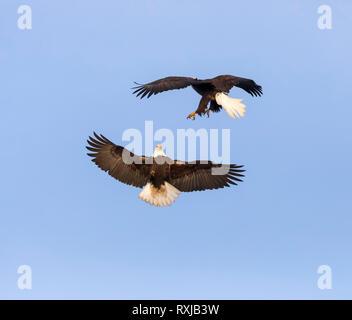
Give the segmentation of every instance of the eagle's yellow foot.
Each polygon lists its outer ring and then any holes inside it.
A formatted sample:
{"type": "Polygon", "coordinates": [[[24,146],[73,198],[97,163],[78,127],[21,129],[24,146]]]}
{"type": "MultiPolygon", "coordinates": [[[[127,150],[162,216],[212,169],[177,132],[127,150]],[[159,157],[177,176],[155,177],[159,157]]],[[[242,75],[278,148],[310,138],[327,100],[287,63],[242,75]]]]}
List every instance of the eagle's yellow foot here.
{"type": "Polygon", "coordinates": [[[196,112],[193,112],[187,116],[187,119],[193,118],[193,120],[195,120],[196,114],[196,112]]]}

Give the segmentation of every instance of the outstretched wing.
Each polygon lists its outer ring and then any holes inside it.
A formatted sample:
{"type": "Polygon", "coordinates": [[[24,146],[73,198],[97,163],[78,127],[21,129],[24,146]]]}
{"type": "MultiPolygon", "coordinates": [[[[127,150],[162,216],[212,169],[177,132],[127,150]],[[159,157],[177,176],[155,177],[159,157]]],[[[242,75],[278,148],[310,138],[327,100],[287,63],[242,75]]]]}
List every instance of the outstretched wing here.
{"type": "Polygon", "coordinates": [[[229,187],[230,184],[237,185],[237,182],[241,182],[241,177],[245,177],[241,173],[245,171],[240,168],[244,167],[233,164],[224,166],[210,162],[206,163],[202,163],[202,161],[188,162],[174,161],[176,162],[170,166],[170,183],[182,192],[201,191],[201,190],[214,189],[229,187]],[[213,169],[222,170],[222,174],[214,174],[213,169]]]}
{"type": "Polygon", "coordinates": [[[137,94],[136,97],[140,96],[141,99],[147,95],[147,99],[154,94],[155,95],[161,92],[170,90],[186,88],[188,86],[199,81],[199,80],[193,78],[187,77],[178,77],[173,76],[160,79],[155,81],[147,84],[140,84],[136,83],[138,86],[131,88],[136,90],[132,94],[137,94]]]}
{"type": "Polygon", "coordinates": [[[262,94],[262,87],[254,82],[253,80],[234,76],[230,75],[222,75],[212,79],[212,82],[216,88],[223,91],[228,93],[231,89],[234,86],[238,87],[244,90],[253,96],[261,96],[262,94]]]}
{"type": "Polygon", "coordinates": [[[96,138],[89,137],[87,149],[94,153],[88,153],[89,157],[93,157],[92,161],[100,168],[105,171],[108,171],[109,175],[124,183],[140,188],[147,184],[147,182],[151,165],[146,163],[148,157],[134,155],[134,154],[121,146],[116,145],[102,135],[98,136],[94,131],[94,137],[96,138]]]}

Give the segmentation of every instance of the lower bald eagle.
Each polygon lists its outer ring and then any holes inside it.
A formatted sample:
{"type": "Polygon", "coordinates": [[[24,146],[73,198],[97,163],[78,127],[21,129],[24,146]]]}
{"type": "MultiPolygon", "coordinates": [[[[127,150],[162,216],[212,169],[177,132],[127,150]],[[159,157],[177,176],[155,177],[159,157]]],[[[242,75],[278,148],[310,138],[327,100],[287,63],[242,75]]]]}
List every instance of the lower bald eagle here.
{"type": "Polygon", "coordinates": [[[146,96],[148,98],[161,92],[176,89],[181,89],[190,86],[199,94],[202,96],[197,110],[188,115],[187,119],[191,118],[195,119],[197,113],[200,116],[207,114],[209,118],[210,111],[215,112],[219,112],[223,107],[231,118],[244,117],[245,105],[240,102],[244,99],[235,99],[231,98],[227,95],[233,86],[241,88],[253,96],[262,96],[262,87],[256,84],[253,80],[229,75],[221,75],[211,79],[201,80],[196,78],[184,77],[178,77],[172,76],[157,80],[147,84],[139,84],[135,82],[138,86],[131,88],[136,90],[132,93],[140,97],[141,99],[146,96]],[[210,101],[210,107],[207,110],[207,106],[210,101]]]}
{"type": "Polygon", "coordinates": [[[139,196],[143,200],[152,205],[159,206],[164,206],[171,205],[181,192],[187,192],[198,191],[228,187],[242,181],[243,173],[242,166],[232,164],[224,166],[210,162],[198,161],[190,162],[174,161],[166,156],[163,151],[161,145],[156,146],[154,153],[152,157],[138,156],[121,146],[116,145],[102,135],[97,135],[94,131],[94,138],[89,136],[87,149],[94,153],[88,153],[94,163],[100,168],[116,179],[126,184],[143,189],[139,196]],[[213,169],[222,169],[221,174],[214,175],[213,169]],[[130,159],[134,160],[132,163],[130,159]]]}

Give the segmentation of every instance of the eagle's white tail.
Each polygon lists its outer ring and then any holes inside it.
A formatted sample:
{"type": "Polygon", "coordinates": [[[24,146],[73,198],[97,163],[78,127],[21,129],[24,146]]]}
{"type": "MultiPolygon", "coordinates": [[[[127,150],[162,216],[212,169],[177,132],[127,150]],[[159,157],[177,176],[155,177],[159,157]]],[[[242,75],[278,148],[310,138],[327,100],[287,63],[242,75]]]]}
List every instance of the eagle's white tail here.
{"type": "Polygon", "coordinates": [[[152,205],[159,206],[170,206],[175,200],[181,192],[176,188],[167,182],[164,182],[164,186],[163,184],[159,189],[155,187],[150,183],[147,184],[144,188],[139,195],[139,199],[140,198],[148,203],[152,205]]]}
{"type": "Polygon", "coordinates": [[[239,118],[244,116],[246,106],[240,102],[244,99],[238,99],[232,98],[227,95],[223,93],[218,93],[215,95],[216,103],[220,105],[225,109],[229,116],[235,119],[237,115],[238,119],[239,118]]]}

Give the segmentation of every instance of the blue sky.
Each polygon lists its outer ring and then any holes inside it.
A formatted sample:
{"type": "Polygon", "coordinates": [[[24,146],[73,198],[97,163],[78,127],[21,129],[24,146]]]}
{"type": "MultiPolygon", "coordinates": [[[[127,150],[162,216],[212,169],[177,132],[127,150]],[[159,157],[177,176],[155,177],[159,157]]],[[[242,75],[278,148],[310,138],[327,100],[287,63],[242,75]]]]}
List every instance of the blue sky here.
{"type": "Polygon", "coordinates": [[[352,152],[350,87],[351,67],[351,43],[347,41],[351,26],[352,3],[348,1],[221,1],[110,1],[3,0],[0,5],[0,57],[1,63],[0,88],[2,155],[1,159],[0,298],[33,299],[96,299],[220,299],[325,299],[352,298],[351,208],[352,152]],[[144,130],[144,120],[153,120],[155,129],[202,128],[231,128],[231,161],[247,166],[245,182],[235,188],[181,195],[170,208],[154,208],[138,199],[139,190],[117,182],[92,164],[84,149],[88,135],[94,130],[121,144],[123,130],[130,128],[144,130]],[[234,87],[230,96],[243,99],[248,108],[245,118],[233,121],[225,112],[194,121],[186,120],[186,116],[196,108],[200,97],[190,88],[158,95],[148,100],[137,100],[130,91],[133,81],[147,82],[169,75],[180,75],[209,78],[221,74],[232,74],[251,78],[263,86],[263,98],[254,98],[234,87]],[[323,4],[332,5],[333,30],[319,30],[317,8],[323,4]],[[24,264],[32,266],[32,290],[19,290],[17,286],[17,268],[24,264]],[[32,7],[32,30],[19,30],[17,9],[23,3],[32,7]],[[319,290],[317,268],[324,263],[332,268],[332,290],[319,290]]]}

